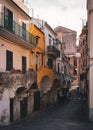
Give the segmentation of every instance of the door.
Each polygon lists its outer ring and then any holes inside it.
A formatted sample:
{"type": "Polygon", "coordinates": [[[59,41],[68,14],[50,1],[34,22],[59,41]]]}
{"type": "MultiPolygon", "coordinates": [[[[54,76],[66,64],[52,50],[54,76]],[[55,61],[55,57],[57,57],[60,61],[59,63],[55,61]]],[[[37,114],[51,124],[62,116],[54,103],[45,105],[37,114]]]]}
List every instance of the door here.
{"type": "Polygon", "coordinates": [[[24,97],[22,101],[20,101],[20,118],[23,118],[27,116],[27,97],[25,97],[25,99],[24,97]]]}
{"type": "Polygon", "coordinates": [[[14,103],[14,99],[10,99],[10,122],[14,121],[13,120],[13,112],[14,108],[13,105],[14,103]]]}
{"type": "Polygon", "coordinates": [[[22,36],[25,40],[26,38],[26,25],[23,21],[22,23],[22,36]]]}
{"type": "Polygon", "coordinates": [[[34,111],[36,111],[40,109],[40,92],[38,91],[34,93],[34,111]]]}
{"type": "Polygon", "coordinates": [[[13,14],[10,10],[5,7],[4,10],[4,27],[11,32],[13,32],[13,14]]]}

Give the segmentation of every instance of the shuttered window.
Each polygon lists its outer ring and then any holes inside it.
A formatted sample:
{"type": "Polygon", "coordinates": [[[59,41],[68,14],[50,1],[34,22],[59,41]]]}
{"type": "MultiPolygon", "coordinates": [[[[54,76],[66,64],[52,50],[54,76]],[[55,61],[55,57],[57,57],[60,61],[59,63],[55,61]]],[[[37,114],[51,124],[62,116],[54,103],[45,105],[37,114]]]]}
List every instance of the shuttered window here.
{"type": "Polygon", "coordinates": [[[26,25],[23,21],[22,23],[22,36],[25,40],[26,38],[26,25]]]}
{"type": "Polygon", "coordinates": [[[13,52],[12,52],[8,50],[6,52],[6,70],[9,71],[12,69],[13,69],[13,52]]]}
{"type": "Polygon", "coordinates": [[[22,56],[22,72],[25,73],[26,71],[26,57],[24,56],[22,56]]]}
{"type": "Polygon", "coordinates": [[[8,31],[13,32],[13,15],[12,10],[11,12],[8,8],[4,7],[4,26],[8,31]]]}

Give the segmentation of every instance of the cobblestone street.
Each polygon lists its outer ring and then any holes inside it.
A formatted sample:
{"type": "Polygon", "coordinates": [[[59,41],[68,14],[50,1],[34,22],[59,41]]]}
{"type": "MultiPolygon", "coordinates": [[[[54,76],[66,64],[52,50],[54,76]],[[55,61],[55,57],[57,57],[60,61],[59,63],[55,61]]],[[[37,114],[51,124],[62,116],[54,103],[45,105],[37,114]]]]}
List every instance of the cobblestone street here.
{"type": "Polygon", "coordinates": [[[71,95],[70,99],[61,99],[61,101],[57,104],[46,109],[41,111],[38,111],[34,113],[29,117],[13,124],[8,126],[1,127],[0,130],[93,130],[93,123],[89,122],[88,119],[88,112],[87,101],[86,97],[81,95],[80,93],[79,95],[77,90],[73,90],[71,95]]]}

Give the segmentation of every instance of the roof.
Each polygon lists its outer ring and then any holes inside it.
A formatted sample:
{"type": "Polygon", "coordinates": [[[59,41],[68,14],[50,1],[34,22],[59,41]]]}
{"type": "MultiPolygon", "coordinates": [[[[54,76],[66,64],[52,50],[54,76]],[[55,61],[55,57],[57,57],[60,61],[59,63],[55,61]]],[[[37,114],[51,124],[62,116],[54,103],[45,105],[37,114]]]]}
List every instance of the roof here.
{"type": "Polygon", "coordinates": [[[50,25],[46,22],[45,21],[45,25],[55,36],[56,34],[55,32],[50,25]]]}
{"type": "Polygon", "coordinates": [[[53,29],[55,30],[53,31],[57,32],[70,33],[78,33],[75,31],[67,28],[65,27],[59,26],[53,29]]]}

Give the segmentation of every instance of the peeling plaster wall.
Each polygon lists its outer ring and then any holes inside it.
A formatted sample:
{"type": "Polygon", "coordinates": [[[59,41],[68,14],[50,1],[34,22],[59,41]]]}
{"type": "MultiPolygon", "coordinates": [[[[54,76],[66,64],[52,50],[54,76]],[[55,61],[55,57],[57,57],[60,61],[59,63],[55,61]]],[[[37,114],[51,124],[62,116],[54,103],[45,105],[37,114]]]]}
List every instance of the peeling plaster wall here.
{"type": "Polygon", "coordinates": [[[27,108],[28,108],[27,113],[28,115],[32,113],[33,112],[34,102],[34,92],[31,91],[32,90],[29,90],[31,86],[35,81],[36,83],[36,73],[32,72],[34,71],[29,71],[24,74],[20,73],[22,72],[13,71],[15,72],[10,73],[12,72],[1,72],[0,75],[0,125],[6,125],[10,123],[10,100],[12,97],[13,101],[13,121],[19,120],[20,118],[20,104],[19,95],[15,92],[17,92],[18,89],[22,87],[31,92],[29,92],[29,95],[28,95],[25,93],[22,95],[21,93],[20,96],[22,97],[26,94],[26,96],[28,96],[27,108]]]}
{"type": "Polygon", "coordinates": [[[0,101],[0,125],[5,125],[9,124],[10,120],[10,113],[9,106],[10,102],[9,98],[8,91],[6,88],[2,94],[2,99],[0,101]]]}

